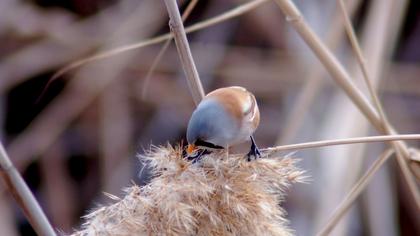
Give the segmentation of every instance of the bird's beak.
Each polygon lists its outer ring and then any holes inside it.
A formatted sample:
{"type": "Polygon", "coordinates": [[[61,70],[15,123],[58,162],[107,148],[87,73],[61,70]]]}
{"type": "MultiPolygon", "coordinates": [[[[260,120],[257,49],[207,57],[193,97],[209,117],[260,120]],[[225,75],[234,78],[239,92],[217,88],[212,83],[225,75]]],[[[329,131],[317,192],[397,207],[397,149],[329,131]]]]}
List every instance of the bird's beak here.
{"type": "Polygon", "coordinates": [[[197,150],[197,147],[193,144],[189,144],[186,151],[187,151],[187,154],[190,155],[196,150],[197,150]]]}

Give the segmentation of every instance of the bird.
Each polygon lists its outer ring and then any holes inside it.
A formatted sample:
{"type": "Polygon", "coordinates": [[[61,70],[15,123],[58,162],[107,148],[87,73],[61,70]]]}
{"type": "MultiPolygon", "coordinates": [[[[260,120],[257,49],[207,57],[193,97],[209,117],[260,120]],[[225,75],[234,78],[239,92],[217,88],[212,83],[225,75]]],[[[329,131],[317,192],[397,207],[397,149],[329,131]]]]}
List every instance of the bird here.
{"type": "Polygon", "coordinates": [[[200,102],[192,114],[187,127],[187,140],[188,144],[186,152],[190,159],[197,160],[203,155],[219,149],[227,149],[232,146],[251,140],[251,145],[250,150],[247,155],[248,161],[261,157],[261,153],[256,144],[253,134],[259,125],[260,119],[260,114],[257,102],[255,96],[245,88],[238,86],[230,86],[217,89],[207,94],[200,102]]]}

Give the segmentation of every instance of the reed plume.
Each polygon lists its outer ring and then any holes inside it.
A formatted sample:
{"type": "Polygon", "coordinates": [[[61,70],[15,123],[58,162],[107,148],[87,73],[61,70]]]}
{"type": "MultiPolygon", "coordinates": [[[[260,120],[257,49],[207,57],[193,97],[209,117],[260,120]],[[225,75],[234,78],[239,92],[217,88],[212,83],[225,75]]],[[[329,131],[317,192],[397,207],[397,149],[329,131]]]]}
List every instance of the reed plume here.
{"type": "Polygon", "coordinates": [[[205,156],[198,162],[194,164],[184,158],[180,147],[175,148],[169,145],[165,147],[156,147],[139,158],[151,169],[153,177],[150,183],[142,187],[135,185],[127,188],[125,197],[108,206],[101,207],[85,217],[86,221],[80,230],[73,235],[292,235],[292,231],[288,226],[288,222],[285,217],[286,213],[279,205],[285,198],[285,191],[292,183],[304,181],[303,172],[295,166],[296,160],[289,157],[270,156],[248,162],[243,155],[215,152],[205,156]]]}

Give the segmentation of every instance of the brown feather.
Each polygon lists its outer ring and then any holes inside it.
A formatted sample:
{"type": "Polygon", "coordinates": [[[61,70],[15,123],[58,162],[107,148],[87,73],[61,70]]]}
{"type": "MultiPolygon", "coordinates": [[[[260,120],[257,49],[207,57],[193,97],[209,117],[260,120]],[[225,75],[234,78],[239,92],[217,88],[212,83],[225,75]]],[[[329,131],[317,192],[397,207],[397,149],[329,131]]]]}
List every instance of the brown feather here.
{"type": "Polygon", "coordinates": [[[244,105],[248,104],[250,99],[250,93],[244,89],[240,87],[229,87],[217,89],[213,91],[206,95],[205,99],[208,98],[213,98],[219,100],[225,107],[228,111],[236,117],[238,121],[242,121],[243,117],[253,109],[253,103],[249,108],[244,111],[244,105]]]}

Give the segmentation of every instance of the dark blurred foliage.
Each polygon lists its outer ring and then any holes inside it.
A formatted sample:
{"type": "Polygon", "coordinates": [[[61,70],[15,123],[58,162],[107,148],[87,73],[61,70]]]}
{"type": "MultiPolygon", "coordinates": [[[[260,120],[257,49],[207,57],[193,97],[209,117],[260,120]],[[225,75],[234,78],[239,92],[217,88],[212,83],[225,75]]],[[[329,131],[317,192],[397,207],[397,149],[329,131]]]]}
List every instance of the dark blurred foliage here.
{"type": "Polygon", "coordinates": [[[83,18],[83,17],[87,17],[97,13],[101,10],[109,6],[110,6],[116,2],[115,0],[74,0],[70,1],[66,0],[31,0],[30,2],[45,8],[51,8],[58,7],[72,12],[83,18]]]}

